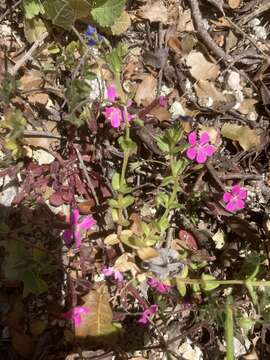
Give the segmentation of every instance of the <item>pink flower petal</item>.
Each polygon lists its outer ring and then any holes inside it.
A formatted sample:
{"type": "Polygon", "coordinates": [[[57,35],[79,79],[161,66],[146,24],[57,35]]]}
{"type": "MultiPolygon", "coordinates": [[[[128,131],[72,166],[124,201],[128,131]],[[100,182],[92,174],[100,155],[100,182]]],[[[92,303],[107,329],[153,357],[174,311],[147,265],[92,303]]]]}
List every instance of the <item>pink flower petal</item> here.
{"type": "Polygon", "coordinates": [[[143,314],[138,321],[139,324],[144,325],[148,324],[149,320],[148,321],[148,317],[143,314]]]}
{"type": "Polygon", "coordinates": [[[119,282],[122,282],[124,278],[121,272],[119,271],[115,271],[114,274],[114,279],[119,282]]]}
{"type": "Polygon", "coordinates": [[[159,99],[159,106],[162,107],[166,107],[167,103],[166,97],[164,96],[160,96],[159,99]]]}
{"type": "Polygon", "coordinates": [[[232,195],[230,193],[226,192],[223,194],[223,200],[226,204],[228,202],[232,199],[232,195]]]}
{"type": "Polygon", "coordinates": [[[112,276],[114,272],[114,271],[112,267],[108,267],[108,268],[103,269],[102,274],[103,272],[104,276],[112,276]]]}
{"type": "Polygon", "coordinates": [[[231,212],[235,212],[236,211],[236,207],[234,201],[229,201],[226,206],[227,207],[225,207],[227,211],[231,212]]]}
{"type": "Polygon", "coordinates": [[[196,161],[200,164],[205,163],[207,159],[207,155],[202,152],[203,151],[198,151],[196,158],[196,161]]]}
{"type": "Polygon", "coordinates": [[[80,229],[87,230],[94,226],[96,223],[96,221],[90,216],[86,216],[79,224],[80,229]]]}
{"type": "Polygon", "coordinates": [[[158,307],[158,305],[154,304],[155,305],[151,305],[149,309],[151,314],[156,314],[158,307]]]}
{"type": "Polygon", "coordinates": [[[242,199],[246,199],[247,197],[247,190],[246,190],[242,188],[241,188],[238,195],[238,198],[242,199]]]}
{"type": "Polygon", "coordinates": [[[242,209],[246,206],[245,205],[244,201],[240,199],[236,199],[235,202],[237,209],[241,210],[242,209]]]}
{"type": "Polygon", "coordinates": [[[212,156],[215,152],[216,149],[215,148],[213,145],[205,145],[202,149],[204,153],[208,156],[212,156]]]}
{"type": "Polygon", "coordinates": [[[241,186],[239,184],[235,184],[237,185],[232,186],[231,191],[232,195],[238,195],[241,189],[241,186]]]}
{"type": "Polygon", "coordinates": [[[190,148],[186,151],[186,155],[190,160],[194,160],[197,154],[197,149],[193,147],[191,148],[190,148]]]}
{"type": "Polygon", "coordinates": [[[108,119],[110,119],[111,114],[114,112],[114,108],[112,107],[106,107],[104,110],[103,115],[104,113],[104,116],[108,119]]]}
{"type": "Polygon", "coordinates": [[[196,143],[197,137],[196,132],[191,132],[188,136],[188,140],[189,144],[194,146],[196,143]]]}
{"type": "Polygon", "coordinates": [[[75,327],[79,327],[81,323],[82,322],[81,317],[80,315],[74,315],[73,319],[75,327]]]}
{"type": "Polygon", "coordinates": [[[209,134],[207,132],[203,132],[200,137],[199,143],[201,144],[199,145],[203,145],[210,141],[209,134]]]}
{"type": "Polygon", "coordinates": [[[108,87],[107,88],[107,96],[108,100],[112,101],[113,103],[115,100],[117,95],[116,92],[116,88],[112,85],[108,87]]]}
{"type": "Polygon", "coordinates": [[[158,281],[156,279],[152,278],[149,278],[147,282],[150,287],[152,287],[156,288],[158,285],[158,281]]]}
{"type": "Polygon", "coordinates": [[[117,128],[119,128],[122,118],[122,115],[120,111],[116,111],[116,110],[111,114],[110,119],[112,127],[117,128]]]}

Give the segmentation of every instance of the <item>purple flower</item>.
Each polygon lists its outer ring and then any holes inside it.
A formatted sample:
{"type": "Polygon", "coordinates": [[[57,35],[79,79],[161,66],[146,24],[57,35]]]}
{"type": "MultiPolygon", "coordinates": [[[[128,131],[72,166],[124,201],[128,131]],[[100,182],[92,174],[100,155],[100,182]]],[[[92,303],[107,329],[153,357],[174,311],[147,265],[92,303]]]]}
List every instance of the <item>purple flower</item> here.
{"type": "Polygon", "coordinates": [[[109,268],[104,268],[102,272],[105,277],[113,277],[115,281],[120,282],[122,282],[124,278],[122,273],[119,271],[115,270],[111,267],[107,267],[109,268]]]}
{"type": "Polygon", "coordinates": [[[151,315],[155,315],[158,309],[158,305],[154,304],[155,305],[152,305],[142,313],[142,314],[138,321],[140,325],[147,325],[149,322],[149,318],[151,315]]]}
{"type": "Polygon", "coordinates": [[[156,290],[158,293],[163,294],[169,291],[171,287],[170,286],[165,284],[161,282],[156,279],[152,278],[149,278],[147,282],[149,286],[156,290]]]}
{"type": "Polygon", "coordinates": [[[226,204],[225,209],[230,212],[235,212],[244,208],[245,206],[245,200],[247,197],[247,193],[246,189],[242,187],[238,184],[237,184],[233,186],[232,187],[230,192],[224,192],[223,196],[223,200],[226,204]]]}
{"type": "Polygon", "coordinates": [[[97,43],[102,41],[104,37],[97,33],[97,30],[92,26],[90,25],[89,24],[85,33],[85,37],[86,36],[88,40],[88,44],[89,46],[93,46],[97,44],[97,43]]]}
{"type": "Polygon", "coordinates": [[[80,326],[82,320],[81,317],[82,314],[86,314],[90,313],[90,309],[86,307],[82,306],[77,306],[73,308],[66,312],[62,315],[65,320],[72,320],[75,326],[76,327],[80,326]]]}
{"type": "Polygon", "coordinates": [[[72,242],[73,241],[75,241],[76,247],[79,248],[81,244],[82,239],[81,236],[81,232],[84,230],[88,230],[92,228],[96,223],[96,221],[91,217],[93,216],[85,216],[80,222],[79,220],[80,216],[79,211],[78,209],[74,209],[71,214],[70,219],[70,221],[71,229],[67,230],[64,231],[63,236],[65,242],[68,247],[72,242]]]}
{"type": "MultiPolygon", "coordinates": [[[[125,122],[126,116],[125,111],[121,108],[117,106],[106,106],[103,113],[106,118],[107,119],[111,122],[111,126],[114,128],[119,128],[122,122],[125,122]]],[[[115,102],[116,98],[118,97],[117,94],[116,88],[112,85],[107,87],[107,97],[110,102],[115,102]]],[[[128,113],[127,112],[128,121],[132,120],[132,116],[128,113]]],[[[127,107],[131,106],[131,102],[128,102],[127,107]]]]}
{"type": "Polygon", "coordinates": [[[199,140],[197,140],[197,136],[195,132],[191,132],[188,136],[188,141],[191,146],[188,149],[186,153],[187,157],[191,160],[195,159],[197,163],[201,164],[206,162],[207,158],[212,156],[216,150],[214,146],[210,144],[210,140],[209,136],[207,132],[202,133],[199,140]]]}
{"type": "Polygon", "coordinates": [[[160,96],[159,99],[159,106],[164,107],[166,107],[167,103],[167,100],[165,96],[160,96]]]}

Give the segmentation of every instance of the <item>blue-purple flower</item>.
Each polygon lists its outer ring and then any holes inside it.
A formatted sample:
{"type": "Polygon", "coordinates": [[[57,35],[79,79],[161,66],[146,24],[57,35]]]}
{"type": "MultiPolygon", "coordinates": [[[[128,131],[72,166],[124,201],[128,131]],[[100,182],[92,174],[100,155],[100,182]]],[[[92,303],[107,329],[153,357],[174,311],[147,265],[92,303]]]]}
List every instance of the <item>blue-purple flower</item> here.
{"type": "Polygon", "coordinates": [[[92,26],[90,25],[89,24],[85,33],[86,39],[87,37],[87,42],[89,46],[93,46],[97,44],[97,43],[102,41],[103,40],[103,36],[99,34],[95,28],[92,26]]]}

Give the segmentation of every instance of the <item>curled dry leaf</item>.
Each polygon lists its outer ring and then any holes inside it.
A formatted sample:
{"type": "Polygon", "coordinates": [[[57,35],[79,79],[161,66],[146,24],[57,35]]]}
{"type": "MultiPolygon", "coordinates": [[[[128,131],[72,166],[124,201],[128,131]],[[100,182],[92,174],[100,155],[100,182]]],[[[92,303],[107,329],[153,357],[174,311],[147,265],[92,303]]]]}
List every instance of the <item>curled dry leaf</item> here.
{"type": "Polygon", "coordinates": [[[138,255],[140,258],[140,259],[144,261],[159,256],[159,254],[154,248],[150,247],[146,247],[137,250],[138,255]]]}
{"type": "Polygon", "coordinates": [[[107,245],[111,246],[119,243],[120,242],[116,233],[115,233],[108,235],[104,240],[104,244],[107,245]]]}
{"type": "Polygon", "coordinates": [[[133,277],[134,275],[134,277],[141,271],[135,263],[135,257],[133,254],[129,253],[124,253],[117,259],[114,265],[114,269],[119,271],[121,272],[125,272],[130,271],[133,277]]]}
{"type": "Polygon", "coordinates": [[[123,11],[121,15],[115,22],[111,27],[112,34],[115,35],[119,35],[123,33],[128,29],[131,24],[131,20],[129,15],[128,12],[124,11],[123,11]]]}
{"type": "Polygon", "coordinates": [[[186,63],[189,68],[190,66],[190,72],[194,79],[199,80],[212,80],[216,79],[220,72],[220,67],[216,64],[209,62],[204,56],[201,52],[193,51],[187,55],[186,59],[186,63]]]}
{"type": "Polygon", "coordinates": [[[139,16],[150,21],[151,22],[160,22],[166,25],[168,22],[168,10],[164,4],[162,0],[154,0],[150,1],[145,5],[141,7],[138,13],[139,16]]]}
{"type": "Polygon", "coordinates": [[[140,105],[147,106],[151,104],[154,100],[156,96],[157,80],[153,75],[149,74],[144,77],[144,78],[142,82],[138,85],[135,97],[134,99],[137,105],[140,106],[140,105]]]}
{"type": "Polygon", "coordinates": [[[237,109],[241,114],[246,115],[253,111],[255,111],[255,107],[254,106],[258,101],[255,99],[250,98],[248,99],[244,99],[241,103],[238,109],[237,109]]]}
{"type": "Polygon", "coordinates": [[[255,130],[250,128],[246,126],[238,125],[236,124],[226,123],[222,126],[221,131],[221,135],[229,139],[238,141],[243,150],[248,151],[255,148],[260,145],[260,136],[258,136],[255,130]]]}
{"type": "Polygon", "coordinates": [[[235,9],[239,7],[241,2],[241,0],[228,0],[228,5],[229,3],[230,8],[235,9]]]}

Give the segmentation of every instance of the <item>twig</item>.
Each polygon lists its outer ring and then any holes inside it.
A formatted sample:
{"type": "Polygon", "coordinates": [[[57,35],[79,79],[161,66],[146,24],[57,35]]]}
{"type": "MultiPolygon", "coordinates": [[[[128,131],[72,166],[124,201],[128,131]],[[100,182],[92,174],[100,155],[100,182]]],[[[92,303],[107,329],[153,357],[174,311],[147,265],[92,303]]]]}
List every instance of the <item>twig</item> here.
{"type": "Polygon", "coordinates": [[[43,137],[50,138],[61,139],[61,136],[48,132],[39,131],[29,130],[24,130],[23,135],[26,137],[43,137]]]}
{"type": "Polygon", "coordinates": [[[199,8],[198,1],[199,0],[188,0],[188,1],[190,5],[194,22],[194,23],[199,35],[204,43],[210,51],[212,51],[214,55],[227,64],[233,62],[233,59],[230,55],[225,53],[222,48],[219,47],[214,41],[209,34],[208,30],[206,30],[201,13],[199,8]]]}
{"type": "Polygon", "coordinates": [[[224,180],[231,180],[235,179],[248,180],[263,180],[263,176],[254,174],[249,174],[235,173],[232,173],[228,174],[224,174],[226,175],[218,174],[221,179],[224,180]]]}
{"type": "Polygon", "coordinates": [[[44,41],[48,36],[49,35],[46,31],[38,40],[37,39],[31,47],[22,58],[21,57],[11,70],[10,73],[14,76],[17,72],[31,57],[35,51],[44,41]]]}
{"type": "Polygon", "coordinates": [[[269,0],[266,0],[261,4],[257,10],[252,11],[247,15],[240,21],[242,25],[247,23],[254,18],[269,10],[270,8],[270,4],[269,0]]]}
{"type": "Polygon", "coordinates": [[[4,13],[0,18],[0,24],[4,19],[8,14],[9,14],[10,10],[14,10],[15,8],[19,6],[22,1],[23,0],[20,0],[18,1],[14,4],[8,9],[4,12],[4,13]]]}
{"type": "Polygon", "coordinates": [[[75,146],[75,150],[79,161],[81,166],[81,168],[85,176],[89,187],[91,191],[97,205],[99,205],[99,201],[96,193],[91,179],[88,174],[87,170],[80,153],[78,149],[75,146]]]}
{"type": "Polygon", "coordinates": [[[213,179],[214,179],[216,183],[220,188],[221,190],[226,191],[226,188],[225,187],[219,178],[219,175],[214,168],[210,163],[206,163],[205,166],[208,171],[211,175],[213,179]]]}

